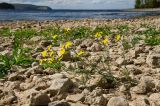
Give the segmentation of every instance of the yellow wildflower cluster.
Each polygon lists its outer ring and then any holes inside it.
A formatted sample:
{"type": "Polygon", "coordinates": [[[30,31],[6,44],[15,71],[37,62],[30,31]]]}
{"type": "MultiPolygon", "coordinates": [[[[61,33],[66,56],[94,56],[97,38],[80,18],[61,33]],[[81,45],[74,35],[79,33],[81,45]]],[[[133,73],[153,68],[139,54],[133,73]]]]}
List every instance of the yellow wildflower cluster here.
{"type": "Polygon", "coordinates": [[[70,48],[73,44],[71,41],[69,41],[65,43],[64,48],[66,49],[70,48]]]}
{"type": "MultiPolygon", "coordinates": [[[[68,52],[70,52],[71,49],[69,48],[74,44],[70,41],[69,41],[65,43],[61,46],[59,53],[59,55],[57,55],[57,51],[56,53],[53,49],[52,51],[52,46],[51,45],[46,48],[48,49],[46,49],[42,52],[41,53],[42,59],[39,60],[40,65],[47,64],[52,64],[52,63],[61,61],[64,55],[68,52]]],[[[79,51],[76,55],[76,57],[79,57],[85,53],[82,49],[81,51],[79,51]]]]}
{"type": "Polygon", "coordinates": [[[47,51],[45,50],[41,53],[42,55],[42,57],[46,57],[47,55],[47,51]]]}
{"type": "Polygon", "coordinates": [[[102,40],[103,44],[108,44],[109,43],[109,39],[106,37],[103,41],[102,40]]]}
{"type": "Polygon", "coordinates": [[[64,28],[65,33],[71,32],[69,31],[72,29],[68,28],[64,28]]]}
{"type": "Polygon", "coordinates": [[[117,35],[115,41],[117,42],[121,40],[121,35],[117,35]]]}
{"type": "Polygon", "coordinates": [[[60,52],[60,56],[63,56],[66,52],[67,51],[63,48],[61,48],[60,52]]]}
{"type": "Polygon", "coordinates": [[[44,64],[42,63],[47,63],[52,64],[55,60],[55,52],[56,51],[52,50],[52,46],[51,45],[47,47],[47,49],[42,52],[41,53],[42,59],[39,60],[40,65],[44,64]]]}
{"type": "Polygon", "coordinates": [[[97,32],[95,35],[96,38],[98,38],[102,37],[103,32],[97,32]]]}
{"type": "Polygon", "coordinates": [[[85,54],[85,51],[84,50],[80,50],[77,54],[77,57],[79,57],[84,54],[85,54]]]}
{"type": "Polygon", "coordinates": [[[70,41],[66,42],[66,43],[62,45],[60,52],[60,54],[61,56],[65,54],[68,48],[69,48],[74,44],[70,41]]]}
{"type": "Polygon", "coordinates": [[[56,34],[52,36],[53,40],[57,39],[58,35],[56,34]]]}
{"type": "MultiPolygon", "coordinates": [[[[109,38],[108,37],[103,38],[102,36],[103,33],[102,32],[98,32],[95,34],[95,38],[102,38],[104,39],[101,39],[102,44],[106,45],[107,44],[109,43],[109,38]]],[[[121,34],[120,36],[119,34],[115,36],[115,40],[113,41],[117,42],[121,40],[121,34]]]]}
{"type": "MultiPolygon", "coordinates": [[[[57,54],[57,51],[56,53],[53,49],[52,51],[52,47],[51,45],[47,47],[47,49],[42,52],[41,53],[42,59],[39,60],[40,64],[42,65],[44,63],[52,64],[54,62],[61,61],[61,60],[66,53],[70,52],[71,48],[73,44],[71,41],[69,41],[65,43],[61,46],[61,48],[59,52],[59,56],[55,54],[57,54]]],[[[110,43],[109,37],[108,36],[104,37],[102,37],[103,32],[98,32],[95,34],[95,38],[100,38],[102,44],[106,45],[110,43]]],[[[78,57],[82,56],[85,52],[86,51],[80,50],[77,54],[76,52],[76,57],[78,57]]],[[[113,41],[117,42],[121,40],[121,35],[116,35],[115,38],[115,40],[113,41]]],[[[58,35],[57,36],[56,34],[52,36],[53,40],[57,39],[58,35]]],[[[72,29],[68,28],[63,29],[66,31],[64,32],[68,32],[72,29]]]]}

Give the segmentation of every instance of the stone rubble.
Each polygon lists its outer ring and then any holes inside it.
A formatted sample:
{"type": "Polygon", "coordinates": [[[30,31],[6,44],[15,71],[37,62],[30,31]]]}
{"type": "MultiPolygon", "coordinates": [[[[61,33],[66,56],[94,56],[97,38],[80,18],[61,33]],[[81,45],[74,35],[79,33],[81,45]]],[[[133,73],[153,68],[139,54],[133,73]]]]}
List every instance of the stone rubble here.
{"type": "MultiPolygon", "coordinates": [[[[93,75],[89,76],[89,79],[85,79],[83,74],[78,74],[70,70],[78,68],[88,70],[92,72],[94,70],[91,68],[86,66],[86,63],[80,61],[76,62],[77,61],[71,62],[71,54],[67,54],[67,58],[63,58],[63,62],[66,67],[65,69],[59,72],[56,70],[48,68],[46,69],[41,68],[36,62],[32,63],[32,66],[25,69],[19,66],[12,66],[9,75],[0,80],[0,106],[41,106],[39,105],[48,106],[160,106],[160,46],[152,46],[146,45],[142,43],[135,45],[135,47],[126,51],[126,58],[125,60],[121,54],[123,51],[119,44],[111,46],[110,51],[111,67],[111,72],[114,76],[103,76],[102,74],[106,75],[108,70],[105,70],[105,67],[110,67],[106,64],[102,64],[101,60],[105,61],[109,58],[104,56],[106,52],[95,40],[87,38],[83,40],[79,39],[73,41],[77,51],[82,49],[88,51],[88,55],[85,55],[92,64],[93,66],[97,64],[99,72],[98,71],[93,75]],[[124,72],[125,67],[129,72],[129,74],[124,72]],[[112,78],[115,77],[115,79],[112,78]]],[[[31,38],[31,41],[38,42],[34,50],[33,57],[38,58],[39,54],[36,54],[36,51],[41,50],[52,43],[49,41],[43,41],[41,37],[35,37],[31,38]]],[[[0,54],[10,55],[12,38],[5,44],[4,39],[8,39],[0,37],[0,54]]],[[[110,21],[109,23],[109,19],[106,24],[110,23],[121,24],[131,23],[133,22],[127,21],[122,22],[117,20],[110,21]]],[[[130,26],[134,26],[138,25],[144,20],[139,19],[140,20],[134,19],[133,24],[129,24],[130,26]]],[[[72,26],[72,24],[76,26],[76,23],[72,22],[66,22],[66,24],[62,21],[62,26],[68,25],[72,26]]],[[[156,21],[150,20],[151,23],[159,25],[160,18],[155,18],[156,21]]],[[[137,33],[147,30],[145,28],[138,28],[137,33]]],[[[94,26],[93,22],[88,25],[94,26]]],[[[10,24],[10,27],[14,27],[14,25],[10,24]]],[[[117,32],[115,29],[111,31],[117,32]]],[[[54,48],[57,50],[60,48],[54,48]]],[[[145,20],[145,22],[149,20],[145,20]]],[[[42,25],[44,24],[42,21],[42,25]]],[[[89,73],[86,74],[89,75],[89,73]]]]}

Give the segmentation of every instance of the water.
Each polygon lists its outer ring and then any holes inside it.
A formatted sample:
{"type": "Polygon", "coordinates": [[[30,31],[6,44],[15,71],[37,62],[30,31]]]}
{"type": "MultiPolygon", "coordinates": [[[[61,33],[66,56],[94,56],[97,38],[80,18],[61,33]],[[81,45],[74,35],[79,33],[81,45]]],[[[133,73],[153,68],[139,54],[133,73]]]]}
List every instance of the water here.
{"type": "Polygon", "coordinates": [[[0,21],[8,21],[25,20],[76,20],[89,18],[92,19],[115,19],[119,18],[123,19],[128,18],[132,18],[142,16],[151,16],[160,15],[160,12],[131,12],[119,10],[56,10],[48,12],[44,12],[26,11],[0,11],[0,21]]]}

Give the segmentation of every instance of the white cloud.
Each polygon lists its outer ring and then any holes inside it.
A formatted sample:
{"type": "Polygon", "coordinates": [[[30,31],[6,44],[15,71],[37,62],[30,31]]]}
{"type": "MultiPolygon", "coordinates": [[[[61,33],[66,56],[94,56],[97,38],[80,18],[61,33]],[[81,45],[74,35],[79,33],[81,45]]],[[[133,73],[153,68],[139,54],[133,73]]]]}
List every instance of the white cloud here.
{"type": "Polygon", "coordinates": [[[134,1],[136,0],[0,0],[0,2],[4,2],[17,3],[25,3],[30,4],[45,5],[49,6],[53,8],[62,9],[68,8],[69,9],[73,9],[71,8],[76,9],[111,9],[115,8],[113,9],[126,8],[130,8],[134,7],[134,1]]]}

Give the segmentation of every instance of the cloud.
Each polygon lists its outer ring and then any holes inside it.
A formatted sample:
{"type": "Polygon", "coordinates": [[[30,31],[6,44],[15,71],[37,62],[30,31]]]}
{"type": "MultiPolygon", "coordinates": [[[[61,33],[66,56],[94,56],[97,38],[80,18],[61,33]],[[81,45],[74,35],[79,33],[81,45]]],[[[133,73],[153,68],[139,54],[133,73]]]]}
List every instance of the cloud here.
{"type": "Polygon", "coordinates": [[[0,0],[0,2],[18,3],[20,3],[34,4],[41,5],[45,5],[49,6],[53,8],[62,9],[68,8],[69,9],[73,9],[71,8],[76,9],[111,9],[115,8],[113,9],[126,8],[132,8],[134,5],[134,1],[136,0],[0,0]]]}

